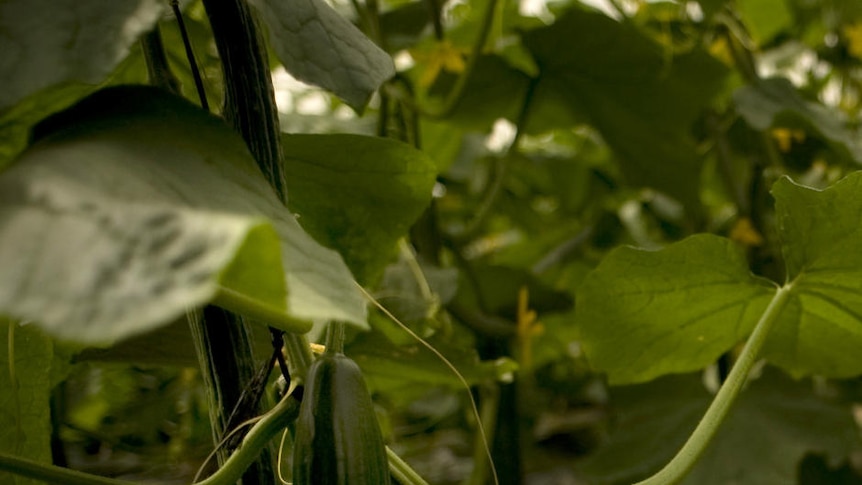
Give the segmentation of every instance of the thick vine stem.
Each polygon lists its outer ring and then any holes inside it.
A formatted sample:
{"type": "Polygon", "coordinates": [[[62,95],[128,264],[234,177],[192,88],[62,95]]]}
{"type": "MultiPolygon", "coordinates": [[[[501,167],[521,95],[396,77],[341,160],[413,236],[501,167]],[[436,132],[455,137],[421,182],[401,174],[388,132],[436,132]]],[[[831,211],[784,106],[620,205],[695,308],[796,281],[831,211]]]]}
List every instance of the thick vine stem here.
{"type": "Polygon", "coordinates": [[[287,200],[285,177],[281,161],[280,129],[278,115],[267,57],[264,50],[264,44],[254,21],[250,7],[245,0],[203,0],[224,70],[225,86],[224,117],[242,136],[265,176],[283,202],[287,200]]]}
{"type": "MultiPolygon", "coordinates": [[[[258,402],[250,406],[244,405],[242,409],[236,409],[237,404],[242,398],[245,384],[251,382],[257,370],[253,352],[251,332],[247,322],[241,316],[214,306],[207,306],[203,310],[189,313],[190,328],[204,379],[209,406],[210,420],[213,431],[214,443],[219,443],[231,430],[226,428],[230,421],[243,422],[259,413],[258,402]]],[[[262,462],[256,464],[247,477],[246,484],[272,483],[265,480],[272,475],[267,471],[272,469],[269,454],[265,453],[261,455],[262,462]]],[[[224,464],[228,459],[230,450],[222,448],[217,454],[220,464],[224,464]]]]}
{"type": "MultiPolygon", "coordinates": [[[[246,0],[203,0],[224,71],[225,96],[224,117],[243,138],[256,161],[259,168],[282,202],[286,204],[287,194],[284,172],[281,161],[280,128],[268,60],[262,38],[254,20],[251,9],[246,0]]],[[[311,355],[304,337],[296,333],[288,333],[283,337],[292,377],[302,379],[311,360],[311,355]]],[[[269,453],[262,453],[261,458],[246,475],[250,483],[273,483],[269,453]]],[[[214,333],[218,335],[224,331],[209,327],[219,327],[218,322],[208,322],[201,331],[205,334],[214,333]]],[[[271,328],[273,335],[282,331],[271,328]]]]}
{"type": "MultiPolygon", "coordinates": [[[[234,485],[252,463],[257,460],[260,453],[276,435],[297,417],[300,404],[290,395],[286,395],[275,407],[268,412],[251,428],[240,446],[216,473],[194,485],[234,485]]],[[[102,477],[0,453],[0,470],[5,470],[15,474],[51,483],[61,483],[65,485],[138,485],[134,482],[102,477]]]]}
{"type": "Polygon", "coordinates": [[[776,292],[755,327],[727,378],[694,431],[680,450],[665,467],[655,474],[634,485],[671,485],[680,482],[694,466],[712,440],[739,394],[762,348],[773,325],[779,318],[791,295],[792,283],[787,283],[776,292]]]}

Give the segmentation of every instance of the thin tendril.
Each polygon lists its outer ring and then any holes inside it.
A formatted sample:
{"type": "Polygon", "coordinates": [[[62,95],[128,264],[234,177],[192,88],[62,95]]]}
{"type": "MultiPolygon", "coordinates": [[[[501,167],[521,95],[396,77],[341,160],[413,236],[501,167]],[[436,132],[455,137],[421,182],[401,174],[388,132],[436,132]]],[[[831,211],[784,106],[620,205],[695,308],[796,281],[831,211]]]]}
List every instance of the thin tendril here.
{"type": "Polygon", "coordinates": [[[355,283],[363,295],[377,308],[412,337],[436,356],[449,368],[468,392],[467,394],[475,417],[485,453],[489,463],[495,485],[499,485],[499,480],[491,453],[484,426],[481,419],[477,404],[471,393],[469,384],[463,376],[451,362],[429,343],[418,335],[396,317],[373,297],[367,290],[357,283],[355,283]]]}
{"type": "MultiPolygon", "coordinates": [[[[284,485],[291,485],[291,483],[284,479],[282,469],[284,443],[289,429],[283,429],[282,435],[278,449],[276,466],[277,476],[280,482],[284,485]]],[[[286,395],[291,395],[298,385],[296,380],[292,380],[286,392],[286,395]]]]}
{"type": "Polygon", "coordinates": [[[278,480],[284,485],[291,485],[291,483],[286,480],[283,475],[282,467],[283,457],[283,451],[286,438],[288,431],[287,429],[283,430],[281,439],[279,445],[277,456],[277,461],[276,468],[278,480]]]}
{"type": "Polygon", "coordinates": [[[209,462],[225,444],[228,440],[244,428],[253,424],[263,418],[263,414],[242,422],[238,425],[220,441],[205,459],[197,471],[192,481],[193,484],[198,482],[206,466],[209,462]]]}

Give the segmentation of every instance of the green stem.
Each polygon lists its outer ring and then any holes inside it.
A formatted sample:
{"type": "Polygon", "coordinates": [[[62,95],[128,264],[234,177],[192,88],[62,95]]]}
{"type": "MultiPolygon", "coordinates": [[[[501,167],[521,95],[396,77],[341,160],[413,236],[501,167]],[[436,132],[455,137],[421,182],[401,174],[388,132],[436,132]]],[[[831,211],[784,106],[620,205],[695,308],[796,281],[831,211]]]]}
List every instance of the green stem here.
{"type": "Polygon", "coordinates": [[[345,325],[343,322],[333,321],[329,323],[326,331],[325,339],[326,353],[344,353],[345,325]]]}
{"type": "Polygon", "coordinates": [[[789,299],[792,289],[792,283],[788,283],[779,288],[756,325],[730,373],[696,428],[684,445],[666,466],[657,473],[634,485],[670,485],[680,482],[694,466],[712,440],[739,394],[766,340],[770,330],[779,317],[789,299]]]}
{"type": "Polygon", "coordinates": [[[261,452],[268,444],[274,438],[290,423],[295,420],[299,412],[299,402],[291,395],[287,395],[263,417],[248,433],[240,446],[216,473],[195,485],[231,485],[236,483],[243,475],[250,465],[258,459],[261,452]]]}
{"type": "MultiPolygon", "coordinates": [[[[241,445],[215,474],[204,480],[196,483],[196,485],[234,485],[251,463],[258,459],[260,453],[275,436],[297,417],[300,405],[293,397],[288,395],[258,421],[247,434],[241,445]]],[[[138,485],[134,482],[103,477],[0,453],[0,469],[19,475],[50,483],[62,483],[66,485],[138,485]]]]}
{"type": "Polygon", "coordinates": [[[390,473],[401,485],[427,485],[429,484],[399,456],[392,450],[388,447],[386,447],[390,473]]]}
{"type": "MultiPolygon", "coordinates": [[[[493,443],[495,439],[494,434],[496,430],[496,425],[500,402],[500,387],[496,382],[480,387],[481,397],[481,420],[486,426],[488,433],[485,438],[488,442],[493,443]]],[[[474,466],[471,474],[465,483],[468,485],[481,485],[487,483],[490,467],[491,466],[485,453],[482,440],[478,438],[474,440],[473,451],[473,460],[474,466]]]]}
{"type": "Polygon", "coordinates": [[[59,483],[66,485],[138,485],[133,482],[97,476],[78,471],[42,463],[19,457],[0,453],[0,469],[18,475],[52,484],[59,483]]]}

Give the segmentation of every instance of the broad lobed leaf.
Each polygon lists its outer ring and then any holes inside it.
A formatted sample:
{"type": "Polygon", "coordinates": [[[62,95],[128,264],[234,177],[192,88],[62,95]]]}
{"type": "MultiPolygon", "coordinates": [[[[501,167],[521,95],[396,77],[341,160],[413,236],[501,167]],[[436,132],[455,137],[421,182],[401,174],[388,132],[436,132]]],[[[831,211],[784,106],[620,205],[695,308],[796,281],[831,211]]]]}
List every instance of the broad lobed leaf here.
{"type": "Polygon", "coordinates": [[[858,357],[858,349],[862,347],[862,231],[858,217],[862,210],[862,172],[855,172],[823,191],[799,185],[784,177],[774,185],[772,192],[776,200],[776,214],[788,276],[793,286],[792,299],[767,343],[766,358],[796,375],[819,374],[835,377],[862,375],[862,361],[858,357]]]}
{"type": "Polygon", "coordinates": [[[0,312],[36,321],[57,336],[87,343],[109,343],[169,323],[188,309],[207,303],[224,290],[253,299],[296,320],[337,319],[365,326],[364,303],[339,255],[320,246],[306,234],[270,189],[239,137],[220,121],[183,100],[149,87],[120,87],[102,91],[37,127],[37,136],[47,135],[0,176],[0,239],[0,264],[5,268],[0,283],[0,312]]]}
{"type": "Polygon", "coordinates": [[[775,284],[750,274],[743,248],[731,241],[717,236],[703,234],[690,237],[659,251],[650,251],[621,247],[609,253],[598,267],[584,279],[577,292],[576,323],[580,329],[585,355],[595,369],[607,372],[611,384],[643,382],[668,373],[679,373],[703,368],[747,336],[775,290],[775,284]]]}
{"type": "MultiPolygon", "coordinates": [[[[596,369],[607,372],[611,383],[630,383],[648,380],[657,376],[701,368],[746,337],[764,309],[775,286],[750,274],[742,249],[730,241],[711,235],[697,235],[653,253],[625,247],[612,251],[579,288],[576,315],[586,355],[596,369]]],[[[795,375],[819,374],[831,377],[847,377],[862,374],[862,362],[856,356],[862,344],[862,260],[858,248],[862,247],[862,234],[857,217],[862,210],[862,172],[855,172],[826,190],[816,190],[796,184],[786,177],[773,185],[779,233],[792,292],[790,300],[768,338],[763,356],[795,375]]]]}

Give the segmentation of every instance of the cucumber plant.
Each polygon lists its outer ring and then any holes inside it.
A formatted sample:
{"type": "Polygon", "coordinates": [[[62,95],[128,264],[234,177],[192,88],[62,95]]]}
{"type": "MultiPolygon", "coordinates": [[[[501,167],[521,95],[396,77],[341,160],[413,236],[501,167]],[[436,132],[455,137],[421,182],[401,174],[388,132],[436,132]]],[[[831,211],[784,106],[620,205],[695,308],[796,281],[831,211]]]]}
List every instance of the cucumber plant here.
{"type": "Polygon", "coordinates": [[[2,331],[0,390],[0,481],[15,483],[127,484],[64,467],[63,436],[86,426],[62,426],[59,392],[87,362],[165,363],[199,368],[217,462],[198,483],[471,483],[535,483],[571,479],[600,483],[816,483],[860,480],[859,384],[862,331],[859,133],[862,8],[848,5],[800,5],[796,2],[609,2],[599,10],[576,1],[536,5],[500,0],[354,2],[332,6],[320,0],[75,1],[0,0],[0,324],[2,331]],[[310,86],[278,110],[273,82],[274,64],[310,86]],[[457,465],[442,466],[431,457],[446,435],[474,439],[474,446],[447,450],[457,465]],[[275,373],[289,381],[288,392],[271,399],[275,373]],[[290,432],[277,457],[270,445],[285,430],[290,432]],[[322,116],[302,111],[323,98],[322,116]],[[325,349],[318,357],[309,348],[323,338],[325,349]]]}

